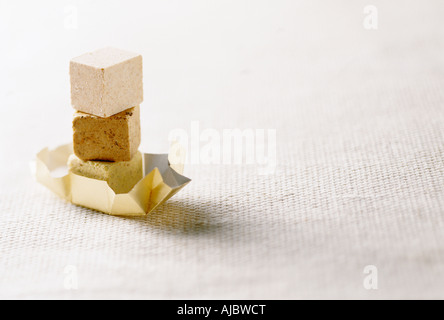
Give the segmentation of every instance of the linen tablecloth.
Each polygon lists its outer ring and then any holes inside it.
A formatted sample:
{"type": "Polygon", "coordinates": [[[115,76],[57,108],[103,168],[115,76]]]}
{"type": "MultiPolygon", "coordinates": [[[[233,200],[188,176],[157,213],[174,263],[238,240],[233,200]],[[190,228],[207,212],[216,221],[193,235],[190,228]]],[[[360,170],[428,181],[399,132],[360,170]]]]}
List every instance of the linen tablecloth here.
{"type": "MultiPolygon", "coordinates": [[[[0,83],[1,118],[0,122],[0,297],[14,299],[257,299],[338,298],[377,299],[444,298],[444,3],[440,1],[327,1],[80,1],[0,2],[0,33],[2,41],[0,83]],[[205,163],[201,160],[185,164],[185,175],[194,180],[182,191],[146,218],[114,217],[66,203],[34,181],[28,164],[40,149],[70,142],[72,137],[68,66],[70,58],[108,45],[143,54],[145,97],[142,108],[142,152],[168,152],[170,132],[179,129],[190,134],[198,125],[199,133],[239,129],[266,132],[275,130],[276,136],[266,140],[270,152],[275,141],[276,166],[266,174],[260,174],[261,163],[205,163]]],[[[207,145],[201,136],[199,147],[207,145]]]]}

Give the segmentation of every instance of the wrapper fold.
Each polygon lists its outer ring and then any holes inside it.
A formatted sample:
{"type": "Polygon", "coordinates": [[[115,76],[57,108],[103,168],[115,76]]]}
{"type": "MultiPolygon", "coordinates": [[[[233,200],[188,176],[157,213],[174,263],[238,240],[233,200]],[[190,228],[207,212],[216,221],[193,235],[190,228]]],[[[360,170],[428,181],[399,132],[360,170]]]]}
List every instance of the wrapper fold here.
{"type": "Polygon", "coordinates": [[[144,177],[133,188],[129,193],[117,194],[110,188],[107,182],[77,175],[67,171],[67,163],[69,156],[73,153],[72,144],[67,144],[52,150],[45,148],[37,154],[35,162],[35,176],[37,181],[48,188],[60,197],[75,204],[103,212],[111,215],[128,216],[144,216],[169,199],[192,180],[182,175],[185,156],[183,149],[177,145],[173,145],[171,154],[143,154],[143,161],[144,177]],[[63,168],[67,173],[59,177],[55,176],[55,172],[63,168]]]}

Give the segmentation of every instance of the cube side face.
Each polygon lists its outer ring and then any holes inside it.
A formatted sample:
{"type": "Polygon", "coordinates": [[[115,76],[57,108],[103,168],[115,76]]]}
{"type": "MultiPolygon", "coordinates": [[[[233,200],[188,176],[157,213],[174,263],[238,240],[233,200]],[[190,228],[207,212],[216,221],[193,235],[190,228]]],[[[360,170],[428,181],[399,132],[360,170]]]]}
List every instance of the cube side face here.
{"type": "Polygon", "coordinates": [[[141,142],[141,134],[140,113],[140,108],[139,106],[132,108],[130,119],[128,123],[129,137],[130,153],[132,158],[136,153],[137,153],[141,142]]]}
{"type": "Polygon", "coordinates": [[[108,183],[111,188],[117,193],[126,193],[130,191],[143,177],[143,167],[142,156],[140,152],[137,152],[130,161],[121,162],[113,163],[108,164],[109,171],[108,176],[108,183]]]}
{"type": "Polygon", "coordinates": [[[102,105],[102,101],[104,92],[104,70],[86,65],[77,62],[71,61],[70,64],[71,98],[71,104],[76,110],[101,116],[104,112],[102,105]]]}
{"type": "Polygon", "coordinates": [[[84,114],[75,116],[73,123],[73,128],[74,132],[73,137],[74,152],[78,157],[84,161],[94,160],[113,161],[127,161],[131,160],[131,152],[129,140],[129,120],[125,117],[111,118],[102,118],[84,114]]]}
{"type": "Polygon", "coordinates": [[[142,56],[139,55],[133,58],[114,65],[109,67],[104,70],[104,90],[102,100],[103,110],[106,110],[105,117],[121,112],[127,109],[141,104],[143,100],[143,75],[142,56]]]}

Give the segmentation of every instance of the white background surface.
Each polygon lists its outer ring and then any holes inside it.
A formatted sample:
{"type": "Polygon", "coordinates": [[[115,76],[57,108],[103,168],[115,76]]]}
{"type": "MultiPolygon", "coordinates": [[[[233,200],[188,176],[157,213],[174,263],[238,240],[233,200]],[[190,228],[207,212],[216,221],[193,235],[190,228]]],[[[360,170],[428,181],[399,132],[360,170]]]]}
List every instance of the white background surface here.
{"type": "Polygon", "coordinates": [[[443,161],[444,105],[443,1],[208,1],[0,1],[0,107],[0,298],[157,298],[246,298],[444,298],[444,168],[443,161]],[[69,142],[72,134],[68,68],[71,57],[106,46],[114,46],[143,54],[145,99],[142,105],[142,150],[146,152],[167,152],[169,131],[179,127],[189,131],[191,121],[199,121],[201,128],[277,129],[277,168],[273,175],[259,176],[254,166],[224,165],[188,165],[185,172],[194,181],[151,216],[137,220],[112,217],[65,203],[33,181],[28,164],[40,149],[69,142]],[[363,8],[371,3],[379,10],[379,30],[365,30],[363,8]],[[379,290],[366,290],[363,286],[365,265],[377,266],[379,290]],[[64,286],[68,264],[77,268],[78,290],[67,290],[64,286]],[[73,7],[77,9],[78,29],[67,29],[64,24],[73,7]]]}

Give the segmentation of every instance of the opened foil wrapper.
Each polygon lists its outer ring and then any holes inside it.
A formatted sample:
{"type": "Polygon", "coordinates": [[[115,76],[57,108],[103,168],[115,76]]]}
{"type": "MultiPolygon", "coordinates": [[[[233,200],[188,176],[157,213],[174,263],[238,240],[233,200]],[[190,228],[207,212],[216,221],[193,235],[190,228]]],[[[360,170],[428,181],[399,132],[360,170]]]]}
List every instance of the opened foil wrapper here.
{"type": "Polygon", "coordinates": [[[110,188],[107,182],[77,175],[67,170],[67,162],[69,157],[73,152],[72,144],[67,144],[52,150],[46,148],[39,152],[33,165],[33,170],[37,181],[45,186],[62,198],[74,204],[86,207],[112,215],[127,216],[142,216],[147,215],[178,192],[192,180],[182,175],[185,152],[178,144],[172,146],[169,154],[143,154],[143,161],[144,177],[133,188],[129,193],[117,194],[110,188]],[[66,173],[57,177],[57,172],[62,171],[66,173]]]}

